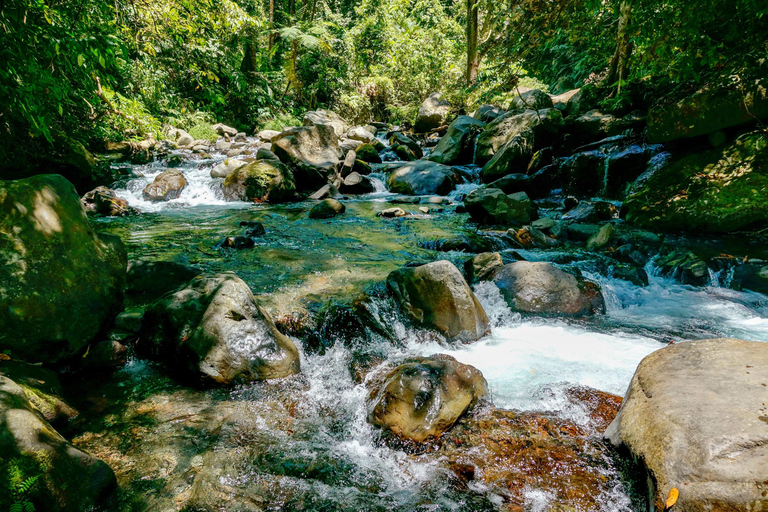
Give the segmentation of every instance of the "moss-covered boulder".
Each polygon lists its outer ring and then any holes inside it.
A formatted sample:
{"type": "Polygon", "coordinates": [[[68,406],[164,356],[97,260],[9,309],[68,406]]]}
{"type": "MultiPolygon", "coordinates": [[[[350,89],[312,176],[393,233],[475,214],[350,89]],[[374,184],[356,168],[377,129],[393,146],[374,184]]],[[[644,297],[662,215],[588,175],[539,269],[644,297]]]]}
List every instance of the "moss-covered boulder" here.
{"type": "Polygon", "coordinates": [[[376,148],[370,143],[366,143],[361,145],[357,147],[356,152],[357,159],[363,162],[368,163],[381,163],[382,161],[376,148]]]}
{"type": "Polygon", "coordinates": [[[276,161],[259,160],[233,170],[224,180],[223,191],[225,199],[229,201],[251,201],[277,203],[291,200],[296,194],[296,184],[293,173],[288,167],[276,161]]]}
{"type": "Polygon", "coordinates": [[[768,222],[768,137],[759,133],[745,134],[726,147],[689,155],[672,162],[654,173],[645,181],[636,185],[636,190],[625,203],[623,212],[628,222],[650,229],[671,231],[692,230],[711,232],[729,232],[740,229],[765,226],[768,222]]]}
{"type": "Polygon", "coordinates": [[[122,307],[127,261],[125,248],[119,238],[97,234],[89,222],[73,185],[60,175],[40,175],[22,180],[0,182],[0,305],[0,351],[10,350],[13,357],[35,362],[55,362],[76,354],[105,329],[122,307]]]}
{"type": "Polygon", "coordinates": [[[475,136],[485,127],[485,123],[468,116],[460,116],[451,123],[445,136],[443,136],[428,158],[429,160],[448,165],[454,164],[471,163],[473,157],[475,136]]]}

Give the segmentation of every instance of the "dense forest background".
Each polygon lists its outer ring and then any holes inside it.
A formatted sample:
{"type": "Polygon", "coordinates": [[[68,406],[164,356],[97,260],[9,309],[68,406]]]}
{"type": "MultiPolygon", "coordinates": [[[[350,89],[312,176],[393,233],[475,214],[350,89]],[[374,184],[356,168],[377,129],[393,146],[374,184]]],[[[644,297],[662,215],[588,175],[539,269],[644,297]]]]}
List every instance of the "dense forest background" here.
{"type": "Polygon", "coordinates": [[[585,85],[599,107],[611,111],[627,111],[670,100],[717,81],[739,81],[766,74],[768,50],[768,3],[761,0],[363,0],[5,0],[0,3],[0,148],[3,166],[23,165],[31,154],[45,153],[64,137],[76,140],[95,150],[107,140],[160,136],[163,123],[184,127],[198,138],[209,134],[211,122],[222,121],[245,131],[295,124],[305,110],[324,106],[355,122],[381,121],[411,123],[421,101],[434,90],[444,93],[459,113],[485,103],[502,103],[520,86],[536,86],[554,94],[585,85]]]}

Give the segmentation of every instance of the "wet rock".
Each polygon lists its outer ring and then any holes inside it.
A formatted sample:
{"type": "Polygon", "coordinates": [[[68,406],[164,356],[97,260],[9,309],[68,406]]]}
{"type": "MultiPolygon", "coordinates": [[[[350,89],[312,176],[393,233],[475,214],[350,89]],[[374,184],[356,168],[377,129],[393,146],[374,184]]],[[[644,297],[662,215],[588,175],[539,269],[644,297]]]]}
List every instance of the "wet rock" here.
{"type": "Polygon", "coordinates": [[[177,199],[187,185],[187,181],[182,172],[178,170],[169,170],[163,172],[156,177],[153,182],[147,185],[143,190],[142,195],[145,200],[154,202],[167,201],[177,199]]]}
{"type": "Polygon", "coordinates": [[[309,196],[308,199],[313,200],[319,201],[329,197],[338,199],[343,197],[339,190],[332,184],[327,184],[322,187],[309,196]]]}
{"type": "Polygon", "coordinates": [[[403,217],[409,214],[402,209],[394,207],[394,208],[385,209],[377,213],[378,216],[391,218],[396,217],[403,217]]]}
{"type": "Polygon", "coordinates": [[[707,265],[704,261],[691,251],[679,250],[673,250],[660,256],[654,260],[655,265],[660,268],[662,274],[670,276],[686,284],[697,286],[705,286],[709,281],[709,270],[707,265]]]}
{"type": "Polygon", "coordinates": [[[768,85],[765,79],[747,83],[740,83],[739,87],[719,88],[708,88],[698,92],[674,105],[669,105],[651,110],[648,116],[648,139],[653,143],[661,143],[711,134],[732,127],[754,123],[755,121],[768,118],[768,85]]]}
{"type": "Polygon", "coordinates": [[[495,252],[486,252],[477,255],[465,262],[464,266],[465,274],[469,283],[473,284],[481,281],[490,280],[498,269],[504,265],[501,255],[495,252]]]}
{"type": "Polygon", "coordinates": [[[689,155],[673,161],[659,169],[646,180],[636,186],[634,193],[625,201],[622,212],[627,221],[648,229],[669,231],[692,230],[711,232],[731,232],[746,228],[758,228],[768,224],[768,205],[763,191],[768,187],[768,139],[761,133],[745,134],[724,147],[689,155]]]}
{"type": "Polygon", "coordinates": [[[313,219],[325,219],[334,217],[345,212],[346,208],[341,202],[331,198],[327,198],[312,207],[309,213],[309,217],[313,219]]]}
{"type": "Polygon", "coordinates": [[[488,319],[481,305],[457,268],[450,262],[443,260],[412,268],[401,268],[389,274],[387,284],[404,311],[414,321],[427,327],[436,329],[450,339],[468,342],[477,340],[489,332],[490,328],[488,319]]]}
{"type": "Polygon", "coordinates": [[[409,154],[412,155],[414,160],[422,157],[423,153],[421,147],[412,139],[399,131],[395,131],[390,138],[390,143],[392,147],[403,146],[409,150],[409,154]]]}
{"type": "Polygon", "coordinates": [[[140,340],[136,347],[137,355],[161,362],[184,379],[196,381],[206,385],[230,385],[237,381],[247,382],[285,377],[299,372],[299,358],[298,351],[292,341],[278,331],[269,315],[260,307],[248,286],[233,273],[200,276],[192,280],[185,288],[161,298],[146,310],[140,340]]]}
{"type": "Polygon", "coordinates": [[[78,416],[78,412],[64,400],[62,387],[57,374],[50,370],[38,365],[34,365],[14,360],[0,360],[0,376],[6,377],[22,388],[27,399],[36,408],[46,421],[55,424],[63,425],[78,416]]]}
{"type": "Polygon", "coordinates": [[[406,146],[402,145],[394,145],[393,148],[395,154],[400,161],[411,162],[419,159],[412,150],[406,146]]]}
{"type": "Polygon", "coordinates": [[[304,125],[315,126],[326,126],[332,128],[337,138],[340,137],[349,130],[349,124],[335,112],[328,110],[319,109],[315,111],[310,111],[305,114],[303,121],[304,125]]]}
{"type": "Polygon", "coordinates": [[[126,216],[135,215],[139,213],[135,208],[131,207],[125,199],[121,199],[117,197],[114,191],[104,187],[99,187],[87,193],[81,198],[81,202],[86,212],[106,216],[126,216]]]}
{"type": "Polygon", "coordinates": [[[114,326],[117,329],[133,333],[139,333],[144,313],[144,309],[127,309],[116,316],[114,326]]]}
{"type": "Polygon", "coordinates": [[[520,261],[506,265],[497,271],[493,279],[494,283],[499,287],[506,301],[513,310],[525,313],[546,316],[586,316],[605,312],[605,304],[599,286],[574,275],[563,271],[549,263],[520,261]]]}
{"type": "Polygon", "coordinates": [[[119,342],[114,340],[104,340],[92,346],[84,357],[78,361],[78,369],[92,372],[109,371],[124,366],[127,358],[127,348],[119,342]]]}
{"type": "Polygon", "coordinates": [[[255,242],[251,237],[247,236],[231,236],[226,238],[220,242],[219,246],[223,248],[229,248],[238,250],[243,249],[247,249],[255,247],[255,242]]]}
{"type": "Polygon", "coordinates": [[[596,195],[602,190],[605,177],[606,163],[606,156],[598,151],[590,151],[576,154],[565,159],[560,165],[560,171],[563,177],[564,185],[564,191],[569,194],[583,197],[596,195]]]}
{"type": "Polygon", "coordinates": [[[226,178],[235,171],[240,168],[248,164],[248,162],[241,160],[229,158],[218,164],[211,170],[210,174],[212,178],[226,178]]]}
{"type": "MultiPolygon", "coordinates": [[[[420,246],[434,250],[446,252],[457,251],[476,253],[488,251],[492,249],[493,245],[492,241],[486,238],[473,233],[469,233],[444,239],[440,239],[427,242],[420,242],[420,246]]],[[[425,213],[430,212],[427,208],[425,213]]]]}
{"type": "Polygon", "coordinates": [[[39,175],[27,179],[0,182],[0,273],[0,352],[10,350],[11,356],[33,362],[56,362],[76,354],[105,329],[122,307],[126,273],[126,250],[120,239],[114,236],[97,234],[89,223],[74,187],[60,175],[39,175]]]}
{"type": "Polygon", "coordinates": [[[765,449],[768,418],[766,406],[766,388],[763,384],[768,383],[768,344],[731,339],[711,339],[675,344],[652,353],[640,363],[633,377],[619,413],[606,432],[606,437],[615,445],[624,447],[645,465],[650,483],[650,497],[656,510],[662,510],[671,488],[680,489],[675,510],[719,510],[750,511],[768,504],[768,485],[765,481],[765,469],[768,465],[768,453],[765,449]]]}
{"type": "Polygon", "coordinates": [[[450,103],[442,98],[441,93],[432,93],[422,104],[419,109],[414,126],[414,130],[418,133],[428,132],[445,124],[447,116],[450,110],[450,103]]]}
{"type": "Polygon", "coordinates": [[[372,173],[372,168],[370,164],[359,159],[356,159],[352,168],[352,172],[355,172],[361,175],[368,175],[372,173]]]}
{"type": "Polygon", "coordinates": [[[390,192],[408,195],[425,195],[430,194],[445,195],[454,189],[459,179],[451,167],[433,162],[423,160],[406,164],[395,169],[388,177],[387,185],[390,192]]]}
{"type": "Polygon", "coordinates": [[[175,129],[175,141],[178,147],[185,147],[190,145],[194,143],[195,139],[188,133],[182,129],[175,129]]]}
{"type": "Polygon", "coordinates": [[[212,126],[212,129],[218,133],[218,135],[223,137],[226,136],[232,137],[236,136],[238,132],[235,128],[225,125],[221,123],[217,123],[212,126]]]}
{"type": "Polygon", "coordinates": [[[546,93],[540,90],[520,87],[510,102],[506,107],[507,110],[536,110],[549,109],[554,107],[552,98],[546,93]]]}
{"type": "Polygon", "coordinates": [[[257,137],[263,141],[271,142],[274,137],[278,136],[281,132],[274,130],[262,130],[257,133],[257,137]]]}
{"type": "Polygon", "coordinates": [[[583,201],[578,203],[563,216],[563,220],[578,222],[591,223],[610,220],[614,215],[615,209],[610,203],[604,202],[591,202],[583,201]]]}
{"type": "Polygon", "coordinates": [[[439,438],[441,434],[451,428],[457,420],[479,401],[487,393],[487,384],[480,371],[471,366],[462,364],[450,356],[439,354],[428,358],[413,358],[398,366],[377,382],[372,382],[369,421],[374,425],[390,432],[401,439],[419,443],[439,438]]]}
{"type": "Polygon", "coordinates": [[[549,218],[541,218],[531,222],[531,226],[539,230],[543,231],[547,231],[553,228],[557,224],[556,220],[549,218]]]}
{"type": "Polygon", "coordinates": [[[227,201],[250,201],[276,203],[290,200],[295,197],[297,181],[290,169],[279,162],[274,161],[260,160],[238,168],[231,173],[224,181],[222,189],[224,197],[227,201]]]}
{"type": "Polygon", "coordinates": [[[345,178],[340,187],[340,191],[345,194],[364,194],[373,192],[375,188],[372,182],[367,176],[363,176],[355,172],[352,172],[345,178]]]}
{"type": "Polygon", "coordinates": [[[321,124],[312,126],[304,126],[290,129],[273,138],[271,149],[283,163],[290,165],[293,169],[296,178],[296,182],[300,189],[311,190],[326,183],[328,174],[333,167],[339,163],[340,155],[337,136],[332,126],[321,124]]]}
{"type": "Polygon", "coordinates": [[[477,146],[475,158],[475,163],[479,165],[485,165],[495,157],[502,147],[510,145],[505,151],[504,159],[493,166],[494,170],[493,174],[498,177],[515,172],[525,173],[526,169],[535,149],[549,146],[563,125],[562,114],[554,109],[541,110],[543,111],[528,110],[522,113],[515,111],[510,112],[496,119],[487,126],[477,139],[477,146]],[[503,163],[507,167],[502,171],[503,163]],[[512,165],[518,168],[511,169],[512,165]]]}
{"type": "Polygon", "coordinates": [[[517,230],[511,228],[507,233],[524,248],[534,248],[547,249],[557,247],[561,245],[560,241],[531,226],[524,226],[517,230]]]}
{"type": "Polygon", "coordinates": [[[768,295],[768,267],[763,263],[748,263],[750,262],[735,266],[731,287],[738,290],[750,290],[768,295]]]}
{"type": "MultiPolygon", "coordinates": [[[[74,447],[48,424],[37,408],[30,403],[23,388],[7,377],[0,375],[0,454],[0,474],[10,475],[12,470],[21,475],[22,481],[37,478],[25,497],[47,511],[77,512],[107,505],[116,487],[115,475],[108,465],[92,456],[74,447]]],[[[0,506],[12,509],[13,493],[4,489],[0,496],[0,506]]]]}
{"type": "Polygon", "coordinates": [[[608,155],[607,166],[607,174],[605,178],[605,192],[606,197],[615,198],[623,198],[628,185],[632,184],[646,169],[650,160],[652,153],[649,149],[638,145],[633,145],[621,151],[613,153],[608,155]]]}
{"type": "Polygon", "coordinates": [[[597,232],[589,238],[586,245],[587,250],[593,251],[601,249],[609,243],[614,233],[614,228],[612,224],[603,224],[597,232]]]}
{"type": "Polygon", "coordinates": [[[610,276],[616,279],[621,279],[632,283],[638,286],[647,286],[649,283],[649,278],[647,272],[641,267],[620,263],[611,267],[610,276]]]}
{"type": "Polygon", "coordinates": [[[375,138],[375,134],[370,131],[364,127],[360,126],[357,126],[350,129],[347,133],[347,138],[360,141],[364,143],[371,143],[375,138]]]}
{"type": "Polygon", "coordinates": [[[501,190],[494,188],[479,188],[472,191],[465,197],[464,201],[467,211],[476,222],[491,224],[528,224],[536,216],[535,209],[525,193],[507,195],[501,190]]]}
{"type": "Polygon", "coordinates": [[[356,149],[356,153],[357,159],[367,163],[381,163],[381,159],[378,152],[373,145],[369,144],[363,144],[356,149]]]}
{"type": "Polygon", "coordinates": [[[571,121],[567,125],[568,132],[571,134],[571,144],[584,144],[620,134],[638,124],[633,120],[626,120],[614,117],[613,115],[603,113],[598,110],[592,110],[571,121]]]}
{"type": "Polygon", "coordinates": [[[127,266],[126,293],[134,295],[144,295],[152,297],[158,297],[187,283],[193,278],[200,274],[200,271],[192,267],[171,261],[132,260],[127,266]]]}
{"type": "Polygon", "coordinates": [[[474,148],[474,141],[476,136],[485,127],[485,123],[468,116],[460,116],[451,123],[446,134],[441,139],[428,158],[429,160],[448,165],[455,165],[465,163],[472,163],[474,148]]]}
{"type": "Polygon", "coordinates": [[[266,234],[266,230],[264,226],[261,222],[257,221],[241,221],[240,224],[241,227],[247,227],[246,232],[247,236],[256,237],[262,236],[266,234]]]}

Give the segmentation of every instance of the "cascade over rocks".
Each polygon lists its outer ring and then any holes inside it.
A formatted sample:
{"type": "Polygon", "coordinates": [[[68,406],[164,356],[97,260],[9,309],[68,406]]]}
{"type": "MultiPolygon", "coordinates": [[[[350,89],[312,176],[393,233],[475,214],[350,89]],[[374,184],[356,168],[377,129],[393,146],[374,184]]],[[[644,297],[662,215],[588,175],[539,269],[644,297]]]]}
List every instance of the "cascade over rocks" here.
{"type": "Polygon", "coordinates": [[[447,100],[442,100],[442,95],[439,93],[432,93],[422,104],[419,109],[415,122],[414,127],[415,132],[420,133],[428,132],[445,124],[450,108],[450,104],[447,100]]]}
{"type": "Polygon", "coordinates": [[[458,181],[458,177],[452,167],[425,160],[420,160],[402,165],[391,172],[387,181],[387,185],[390,192],[408,195],[427,195],[432,194],[445,195],[454,189],[458,181]]]}
{"type": "Polygon", "coordinates": [[[388,275],[387,284],[397,300],[410,319],[426,327],[433,328],[444,334],[448,339],[469,342],[479,339],[490,331],[490,325],[485,312],[459,270],[450,261],[443,260],[416,267],[407,267],[396,270],[388,275]]]}
{"type": "MultiPolygon", "coordinates": [[[[0,375],[0,473],[4,478],[11,473],[10,464],[17,463],[26,470],[24,474],[28,478],[40,475],[36,485],[32,486],[27,497],[41,506],[40,510],[55,512],[79,512],[105,505],[112,496],[116,487],[115,475],[106,463],[76,448],[51,427],[40,412],[28,399],[22,387],[7,377],[0,375]]],[[[5,510],[10,509],[14,499],[11,493],[2,492],[0,496],[0,506],[5,510]]]]}
{"type": "Polygon", "coordinates": [[[181,171],[173,169],[162,172],[156,177],[153,182],[147,185],[144,189],[142,193],[145,200],[156,202],[177,199],[187,185],[187,181],[181,171]]]}
{"type": "Polygon", "coordinates": [[[650,229],[674,231],[685,230],[695,230],[709,232],[730,232],[745,228],[765,226],[768,222],[768,199],[765,192],[768,187],[768,138],[758,132],[744,135],[724,147],[682,157],[661,168],[645,180],[635,186],[635,191],[624,204],[622,212],[628,222],[650,229]]]}
{"type": "Polygon", "coordinates": [[[127,261],[125,248],[118,237],[97,234],[90,225],[73,185],[60,175],[39,175],[21,180],[0,182],[0,305],[0,351],[10,350],[13,357],[33,362],[56,362],[78,353],[106,327],[122,307],[127,261]]]}
{"type": "Polygon", "coordinates": [[[768,483],[765,478],[768,465],[768,409],[766,404],[768,376],[768,343],[728,339],[709,339],[674,344],[650,354],[638,365],[618,415],[606,432],[606,437],[615,445],[624,447],[645,465],[651,486],[650,492],[655,510],[663,510],[670,489],[678,488],[680,494],[674,509],[685,511],[714,510],[745,511],[765,510],[768,505],[768,483]]]}
{"type": "Polygon", "coordinates": [[[269,315],[260,307],[248,286],[232,272],[195,277],[185,288],[164,296],[147,309],[142,324],[142,328],[136,350],[139,356],[162,362],[170,369],[188,380],[198,381],[205,385],[230,385],[237,381],[263,380],[286,377],[300,372],[298,351],[292,341],[278,331],[269,315]]]}
{"type": "Polygon", "coordinates": [[[512,309],[519,312],[544,316],[586,316],[605,312],[605,303],[599,287],[593,283],[559,269],[550,263],[518,261],[505,265],[495,272],[493,280],[512,309]]]}
{"type": "Polygon", "coordinates": [[[338,144],[338,138],[332,126],[326,124],[310,125],[290,129],[273,138],[271,149],[282,162],[292,167],[298,188],[302,190],[312,190],[318,188],[326,183],[328,174],[339,161],[341,156],[338,144]]]}
{"type": "Polygon", "coordinates": [[[449,165],[454,164],[471,163],[473,157],[475,136],[485,127],[485,123],[468,116],[460,116],[449,125],[447,133],[441,139],[428,158],[429,160],[443,164],[449,165]]]}
{"type": "Polygon", "coordinates": [[[286,165],[274,160],[259,160],[238,168],[231,173],[224,181],[222,190],[224,197],[228,201],[254,201],[275,203],[287,201],[294,199],[297,185],[292,172],[286,165]]]}
{"type": "Polygon", "coordinates": [[[487,391],[487,383],[481,372],[472,366],[461,364],[451,356],[440,354],[426,358],[422,357],[409,359],[384,375],[375,377],[371,385],[369,422],[392,433],[402,439],[419,443],[435,439],[453,426],[459,418],[484,397],[487,391]]]}

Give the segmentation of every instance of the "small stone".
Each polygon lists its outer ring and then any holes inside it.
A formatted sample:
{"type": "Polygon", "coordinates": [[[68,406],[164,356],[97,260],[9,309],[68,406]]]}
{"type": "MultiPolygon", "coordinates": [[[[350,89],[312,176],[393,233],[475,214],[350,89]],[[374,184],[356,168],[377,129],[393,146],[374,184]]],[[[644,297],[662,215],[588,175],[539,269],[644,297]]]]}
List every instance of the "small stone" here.
{"type": "Polygon", "coordinates": [[[376,215],[390,218],[395,217],[402,217],[407,215],[407,212],[406,212],[400,208],[390,208],[381,211],[376,215]]]}

